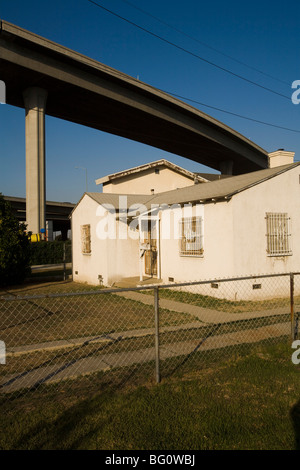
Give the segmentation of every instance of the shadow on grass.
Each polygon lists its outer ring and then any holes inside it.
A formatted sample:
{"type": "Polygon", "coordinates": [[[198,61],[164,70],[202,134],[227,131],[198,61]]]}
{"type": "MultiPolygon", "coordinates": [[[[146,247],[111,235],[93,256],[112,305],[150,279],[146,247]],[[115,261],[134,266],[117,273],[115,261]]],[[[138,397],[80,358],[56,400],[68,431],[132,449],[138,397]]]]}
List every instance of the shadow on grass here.
{"type": "MultiPolygon", "coordinates": [[[[60,366],[54,371],[41,378],[36,380],[32,385],[27,387],[19,396],[23,394],[27,394],[28,392],[36,390],[38,387],[57,375],[61,372],[69,368],[80,361],[80,360],[92,357],[99,352],[104,351],[112,345],[122,341],[122,335],[119,338],[113,339],[107,344],[101,346],[91,353],[86,354],[77,359],[74,359],[60,366]]],[[[31,373],[35,371],[43,370],[44,367],[51,365],[53,360],[49,359],[36,367],[22,373],[18,374],[14,377],[10,379],[6,382],[0,385],[0,391],[6,387],[16,382],[20,381],[31,373]]],[[[96,339],[105,338],[105,337],[109,338],[109,332],[108,334],[100,336],[91,340],[87,340],[81,345],[76,348],[73,348],[69,351],[58,354],[55,358],[68,358],[77,351],[82,350],[86,347],[90,345],[96,339]]],[[[22,388],[22,381],[19,387],[22,388]]],[[[115,332],[112,329],[111,333],[115,332]]]]}
{"type": "Polygon", "coordinates": [[[216,324],[208,333],[205,337],[201,339],[194,349],[188,354],[184,357],[184,359],[179,362],[172,370],[165,374],[166,379],[167,378],[173,375],[180,369],[192,358],[194,358],[195,354],[198,352],[201,347],[205,342],[208,339],[212,336],[216,334],[220,328],[221,328],[222,324],[216,324]]]}
{"type": "Polygon", "coordinates": [[[128,371],[126,376],[109,379],[106,383],[101,382],[95,395],[86,397],[65,409],[58,410],[56,418],[51,419],[40,409],[32,424],[27,427],[26,433],[19,436],[14,443],[12,448],[18,450],[76,450],[84,447],[93,450],[102,450],[103,444],[98,436],[105,435],[104,430],[110,426],[111,420],[111,416],[110,412],[112,403],[117,402],[115,398],[122,390],[126,390],[127,386],[139,371],[138,367],[128,371]]]}
{"type": "Polygon", "coordinates": [[[300,450],[300,399],[292,408],[290,412],[290,415],[294,429],[295,437],[295,450],[300,450]]]}

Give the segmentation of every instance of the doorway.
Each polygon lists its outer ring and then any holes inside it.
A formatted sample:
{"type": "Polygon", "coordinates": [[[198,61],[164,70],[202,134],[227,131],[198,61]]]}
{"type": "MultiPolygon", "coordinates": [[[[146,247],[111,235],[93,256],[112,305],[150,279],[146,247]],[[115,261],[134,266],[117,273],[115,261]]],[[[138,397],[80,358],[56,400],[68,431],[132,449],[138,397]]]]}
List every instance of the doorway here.
{"type": "Polygon", "coordinates": [[[151,227],[151,220],[145,221],[147,224],[147,229],[144,233],[144,242],[147,247],[144,257],[145,261],[145,274],[152,277],[157,276],[157,239],[152,235],[157,235],[152,232],[156,232],[156,228],[151,227]]]}
{"type": "Polygon", "coordinates": [[[148,215],[140,218],[140,277],[142,277],[142,273],[149,277],[160,277],[159,260],[159,218],[155,216],[148,215]]]}

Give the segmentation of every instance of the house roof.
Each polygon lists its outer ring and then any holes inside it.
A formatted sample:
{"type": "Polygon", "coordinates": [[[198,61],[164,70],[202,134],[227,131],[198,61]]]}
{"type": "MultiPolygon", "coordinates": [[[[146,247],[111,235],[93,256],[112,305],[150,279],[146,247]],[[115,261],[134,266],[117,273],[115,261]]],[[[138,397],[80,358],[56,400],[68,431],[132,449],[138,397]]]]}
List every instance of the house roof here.
{"type": "Polygon", "coordinates": [[[300,162],[286,165],[280,167],[270,168],[219,180],[210,182],[206,184],[196,185],[156,194],[147,204],[155,204],[159,205],[164,204],[172,205],[173,204],[186,204],[190,202],[207,202],[224,199],[229,199],[234,195],[251,187],[265,181],[300,165],[300,162]]]}
{"type": "Polygon", "coordinates": [[[131,175],[137,174],[142,172],[153,168],[153,169],[164,166],[193,180],[196,178],[199,182],[206,182],[209,180],[199,174],[192,172],[164,159],[161,159],[156,161],[145,164],[128,169],[115,173],[105,176],[96,180],[96,185],[102,184],[106,184],[120,178],[131,175]]]}
{"type": "Polygon", "coordinates": [[[140,195],[132,194],[128,195],[124,194],[117,194],[94,192],[85,192],[78,202],[75,206],[70,214],[69,218],[71,218],[73,213],[76,209],[85,196],[88,196],[96,202],[101,205],[107,208],[108,211],[111,208],[118,212],[120,209],[129,208],[135,204],[137,205],[136,211],[138,210],[138,206],[146,205],[149,199],[150,195],[140,195]],[[121,198],[127,198],[126,201],[121,198]]]}
{"type": "Polygon", "coordinates": [[[117,212],[122,208],[123,204],[127,203],[126,207],[129,208],[135,204],[137,205],[136,210],[138,210],[138,206],[144,206],[149,209],[153,206],[194,203],[198,202],[205,203],[231,199],[232,196],[283,173],[299,166],[300,162],[281,166],[230,177],[202,184],[194,185],[153,195],[138,195],[134,194],[126,195],[94,192],[90,193],[85,193],[72,211],[71,215],[85,195],[87,195],[101,205],[111,205],[117,212]]]}
{"type": "Polygon", "coordinates": [[[125,199],[126,197],[127,208],[135,204],[141,205],[145,205],[148,201],[151,196],[147,195],[143,195],[129,194],[130,195],[122,194],[117,194],[101,193],[94,192],[90,193],[85,193],[93,199],[99,204],[109,206],[113,206],[115,210],[119,210],[123,208],[125,203],[125,199]]]}
{"type": "Polygon", "coordinates": [[[199,176],[207,180],[208,182],[222,179],[232,177],[232,175],[219,174],[213,173],[195,173],[195,175],[199,176]]]}

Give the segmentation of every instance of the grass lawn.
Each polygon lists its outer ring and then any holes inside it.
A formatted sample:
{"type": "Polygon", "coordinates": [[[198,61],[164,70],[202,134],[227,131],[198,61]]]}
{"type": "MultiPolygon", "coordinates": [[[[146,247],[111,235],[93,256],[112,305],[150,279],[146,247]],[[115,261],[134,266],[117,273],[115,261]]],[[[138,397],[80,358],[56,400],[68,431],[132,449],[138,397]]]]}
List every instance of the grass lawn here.
{"type": "MultiPolygon", "coordinates": [[[[19,391],[12,395],[0,394],[0,449],[88,449],[119,450],[286,449],[300,448],[300,366],[292,363],[291,341],[283,335],[253,344],[222,347],[221,341],[215,350],[202,350],[197,347],[192,353],[161,360],[162,382],[155,385],[154,376],[155,366],[153,362],[111,370],[40,387],[32,391],[19,391]]],[[[141,329],[153,329],[153,303],[149,305],[112,294],[93,295],[99,288],[67,281],[56,283],[29,284],[0,291],[0,295],[26,296],[35,295],[34,299],[7,301],[0,300],[1,339],[9,348],[46,341],[75,338],[141,329]],[[63,292],[67,293],[91,291],[91,295],[55,297],[49,298],[48,294],[63,292]]],[[[181,341],[194,341],[198,345],[205,338],[288,322],[287,315],[276,315],[261,319],[236,321],[223,325],[207,325],[201,322],[188,329],[184,329],[189,322],[195,322],[195,316],[160,308],[161,345],[172,349],[172,345],[181,341]]],[[[37,351],[9,358],[5,373],[23,372],[32,368],[50,363],[55,365],[103,353],[101,344],[87,344],[80,347],[50,351],[37,351]]],[[[107,352],[127,352],[154,347],[154,336],[146,334],[129,337],[105,346],[107,352]]],[[[210,300],[196,294],[162,290],[159,296],[211,308],[210,300]]],[[[213,308],[223,310],[231,306],[220,300],[213,308]]],[[[243,306],[239,302],[232,307],[249,309],[249,304],[243,306]]]]}
{"type": "MultiPolygon", "coordinates": [[[[98,287],[89,286],[70,282],[51,283],[28,286],[0,291],[0,295],[13,295],[13,301],[0,300],[0,324],[1,340],[6,343],[7,348],[44,342],[78,338],[101,335],[128,330],[154,328],[154,309],[153,304],[147,305],[138,301],[126,299],[112,293],[96,294],[96,291],[103,291],[98,287]],[[95,293],[95,295],[69,295],[74,292],[88,292],[95,293]],[[68,294],[61,297],[46,297],[50,294],[63,293],[68,294]],[[28,295],[37,297],[25,299],[28,295]],[[24,296],[19,300],[17,296],[24,296]]],[[[180,312],[176,312],[166,309],[161,309],[161,326],[176,325],[197,321],[194,316],[180,312]]]]}
{"type": "Polygon", "coordinates": [[[115,382],[104,383],[100,375],[51,386],[44,386],[29,394],[19,396],[1,405],[0,449],[80,449],[135,450],[262,449],[268,450],[277,449],[291,450],[299,447],[300,426],[299,365],[294,365],[291,360],[292,348],[287,340],[276,345],[260,346],[234,358],[221,356],[197,369],[174,374],[157,384],[131,369],[122,372],[122,378],[115,373],[115,382]]]}

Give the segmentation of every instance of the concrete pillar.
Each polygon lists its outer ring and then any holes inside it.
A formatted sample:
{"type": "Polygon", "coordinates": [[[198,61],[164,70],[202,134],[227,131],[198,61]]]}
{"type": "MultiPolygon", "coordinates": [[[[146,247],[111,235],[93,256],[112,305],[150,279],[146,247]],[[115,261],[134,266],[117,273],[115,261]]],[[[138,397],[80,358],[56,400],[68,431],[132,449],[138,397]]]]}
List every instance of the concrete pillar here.
{"type": "Polygon", "coordinates": [[[232,175],[233,169],[233,161],[231,160],[228,160],[220,162],[220,168],[221,174],[228,175],[232,175]]]}
{"type": "Polygon", "coordinates": [[[26,115],[25,122],[26,158],[26,220],[28,225],[27,230],[33,233],[40,233],[41,229],[46,229],[46,220],[45,216],[46,198],[45,175],[45,109],[47,97],[47,91],[37,87],[32,87],[25,90],[23,94],[26,115]]]}

